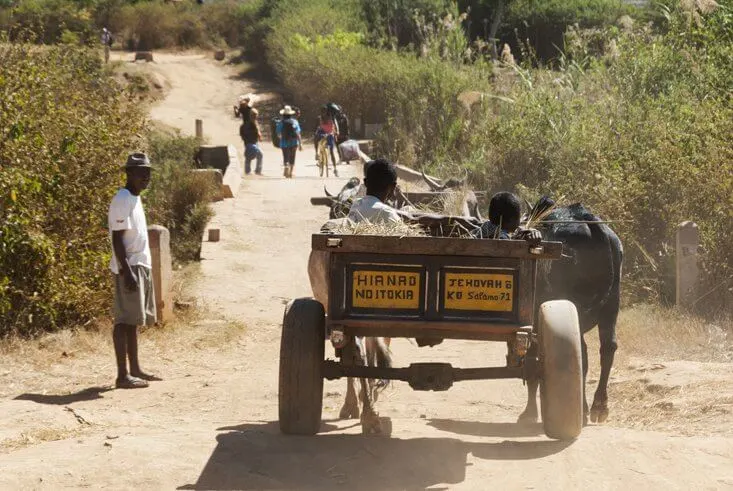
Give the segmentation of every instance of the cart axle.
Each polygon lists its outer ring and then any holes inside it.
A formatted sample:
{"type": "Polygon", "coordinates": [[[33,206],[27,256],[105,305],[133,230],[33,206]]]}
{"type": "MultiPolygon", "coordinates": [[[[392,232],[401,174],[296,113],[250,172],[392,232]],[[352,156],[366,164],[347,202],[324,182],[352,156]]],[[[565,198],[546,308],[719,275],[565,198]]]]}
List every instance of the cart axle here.
{"type": "Polygon", "coordinates": [[[449,389],[455,382],[469,380],[524,378],[524,370],[520,367],[492,367],[470,368],[455,368],[447,363],[416,363],[404,368],[371,367],[363,366],[346,366],[334,360],[325,360],[323,364],[323,377],[330,380],[346,377],[395,380],[408,382],[412,389],[424,391],[444,391],[449,389]]]}

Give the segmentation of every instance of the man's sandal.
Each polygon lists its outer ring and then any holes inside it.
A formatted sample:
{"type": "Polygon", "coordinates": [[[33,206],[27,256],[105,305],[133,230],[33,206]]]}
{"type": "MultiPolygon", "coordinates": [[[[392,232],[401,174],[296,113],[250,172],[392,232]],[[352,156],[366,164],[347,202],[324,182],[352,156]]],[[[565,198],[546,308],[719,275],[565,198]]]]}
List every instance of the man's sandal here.
{"type": "Polygon", "coordinates": [[[162,381],[163,379],[157,376],[151,374],[147,374],[143,372],[141,372],[137,373],[131,374],[132,377],[140,379],[146,381],[162,381]]]}
{"type": "Polygon", "coordinates": [[[126,389],[145,388],[149,386],[148,382],[136,377],[129,376],[123,379],[117,379],[115,385],[116,388],[121,389],[126,389]]]}

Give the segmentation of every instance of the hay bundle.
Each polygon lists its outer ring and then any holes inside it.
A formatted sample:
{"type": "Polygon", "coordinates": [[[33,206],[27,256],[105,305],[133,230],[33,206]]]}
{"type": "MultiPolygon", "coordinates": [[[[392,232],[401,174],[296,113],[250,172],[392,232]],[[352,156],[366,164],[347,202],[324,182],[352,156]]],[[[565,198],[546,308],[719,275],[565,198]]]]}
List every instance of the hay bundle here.
{"type": "Polygon", "coordinates": [[[411,237],[422,236],[428,236],[418,224],[409,224],[402,222],[373,223],[368,221],[355,222],[347,218],[328,220],[320,230],[325,233],[331,233],[341,235],[364,235],[387,236],[411,237]]]}

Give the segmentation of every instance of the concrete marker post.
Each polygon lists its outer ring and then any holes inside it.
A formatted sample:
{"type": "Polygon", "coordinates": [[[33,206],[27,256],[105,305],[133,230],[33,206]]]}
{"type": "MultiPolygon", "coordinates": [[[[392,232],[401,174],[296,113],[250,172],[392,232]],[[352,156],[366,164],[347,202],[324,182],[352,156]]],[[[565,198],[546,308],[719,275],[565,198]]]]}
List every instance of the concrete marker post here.
{"type": "Polygon", "coordinates": [[[173,313],[172,284],[172,262],[170,250],[170,235],[168,229],[159,225],[150,225],[148,228],[149,245],[152,258],[152,274],[156,304],[157,321],[162,324],[172,319],[173,313]]]}
{"type": "Polygon", "coordinates": [[[676,305],[681,308],[692,308],[696,299],[696,287],[699,275],[697,260],[697,255],[699,244],[699,232],[698,225],[691,221],[685,221],[678,225],[676,236],[676,305]]]}
{"type": "Polygon", "coordinates": [[[196,138],[201,139],[203,139],[203,123],[201,119],[196,119],[195,122],[195,132],[196,138]]]}

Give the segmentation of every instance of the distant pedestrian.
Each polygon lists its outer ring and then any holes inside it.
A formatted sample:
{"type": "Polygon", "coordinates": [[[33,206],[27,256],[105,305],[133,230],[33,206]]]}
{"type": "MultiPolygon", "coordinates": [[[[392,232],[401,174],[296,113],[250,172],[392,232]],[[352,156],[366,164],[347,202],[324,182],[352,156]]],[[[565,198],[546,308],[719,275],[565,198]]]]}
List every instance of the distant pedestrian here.
{"type": "Polygon", "coordinates": [[[249,93],[247,94],[239,95],[237,103],[234,107],[234,113],[235,117],[240,117],[244,123],[245,122],[249,121],[249,112],[252,108],[256,100],[255,94],[249,93]]]}
{"type": "Polygon", "coordinates": [[[277,123],[276,129],[283,155],[284,173],[284,177],[292,179],[295,162],[296,150],[302,150],[301,129],[298,120],[295,118],[296,112],[291,106],[287,105],[279,112],[283,119],[277,123]]]}
{"type": "Polygon", "coordinates": [[[113,41],[113,37],[110,31],[105,27],[104,27],[102,31],[101,38],[101,42],[103,45],[104,51],[104,55],[105,63],[108,63],[110,55],[110,51],[113,41]]]}
{"type": "Polygon", "coordinates": [[[245,151],[245,174],[249,175],[251,171],[251,161],[256,158],[255,174],[262,175],[262,169],[263,153],[259,147],[259,143],[262,139],[262,135],[257,121],[258,111],[254,108],[250,108],[249,113],[249,120],[242,123],[240,127],[240,135],[244,143],[245,151]]]}
{"type": "Polygon", "coordinates": [[[114,276],[114,318],[113,341],[117,365],[117,378],[115,384],[117,388],[140,388],[148,386],[148,381],[161,380],[141,370],[138,359],[138,349],[137,330],[139,325],[153,325],[156,320],[155,298],[151,273],[152,259],[148,241],[147,224],[140,194],[150,183],[151,165],[147,156],[142,153],[132,153],[128,158],[125,167],[127,178],[125,187],[120,189],[112,200],[109,210],[108,223],[112,244],[112,255],[110,267],[114,276]],[[127,366],[128,357],[130,369],[128,373],[127,366]]]}

